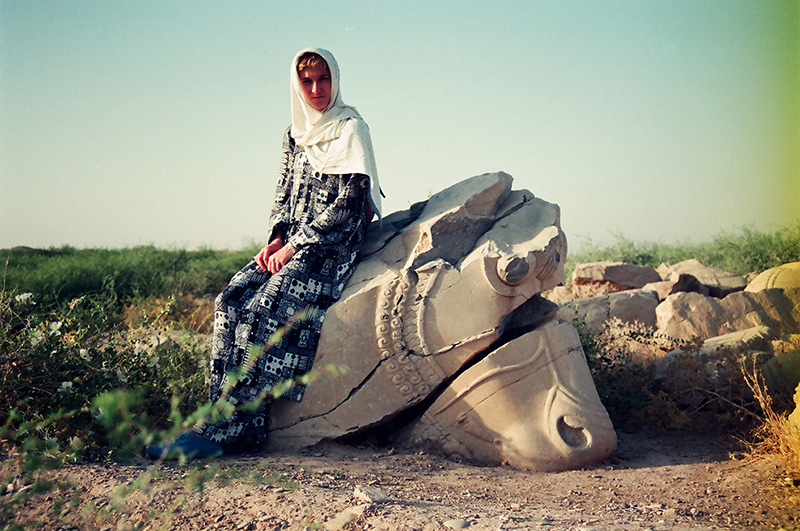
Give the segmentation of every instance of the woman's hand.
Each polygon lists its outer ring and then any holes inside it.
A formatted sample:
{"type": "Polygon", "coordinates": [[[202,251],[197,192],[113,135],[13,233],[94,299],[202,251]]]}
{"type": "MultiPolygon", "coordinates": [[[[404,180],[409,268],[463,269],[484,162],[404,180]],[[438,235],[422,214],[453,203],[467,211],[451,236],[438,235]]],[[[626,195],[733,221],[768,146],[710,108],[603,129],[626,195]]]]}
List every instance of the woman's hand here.
{"type": "Polygon", "coordinates": [[[258,266],[265,271],[269,271],[268,265],[268,261],[271,255],[272,255],[284,246],[282,238],[279,236],[272,240],[269,244],[263,247],[257,254],[254,259],[258,266]]]}
{"type": "Polygon", "coordinates": [[[275,274],[293,257],[296,251],[291,244],[286,244],[277,251],[271,254],[268,259],[267,269],[270,273],[275,274]]]}

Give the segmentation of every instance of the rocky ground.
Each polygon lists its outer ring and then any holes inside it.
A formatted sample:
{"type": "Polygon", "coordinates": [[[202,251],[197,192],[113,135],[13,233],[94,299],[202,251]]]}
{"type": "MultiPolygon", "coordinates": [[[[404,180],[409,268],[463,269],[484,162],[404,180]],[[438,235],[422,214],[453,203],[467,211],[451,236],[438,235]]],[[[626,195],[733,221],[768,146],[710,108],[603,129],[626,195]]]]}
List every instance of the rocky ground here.
{"type": "Polygon", "coordinates": [[[144,460],[130,464],[88,464],[72,466],[67,472],[81,499],[80,505],[67,504],[54,516],[51,497],[25,506],[21,512],[27,519],[44,521],[44,529],[143,529],[298,530],[332,529],[353,530],[431,531],[467,528],[471,530],[629,530],[800,529],[800,487],[791,484],[772,461],[745,459],[732,439],[681,433],[651,434],[619,434],[619,448],[615,457],[592,468],[556,473],[527,473],[503,467],[479,467],[451,461],[437,456],[378,448],[328,444],[300,453],[224,457],[211,465],[160,465],[149,490],[129,495],[120,511],[111,511],[114,489],[148,473],[150,463],[144,460]],[[226,474],[204,483],[202,491],[187,490],[180,486],[202,483],[201,474],[214,472],[216,465],[226,474]],[[381,492],[389,499],[380,501],[381,492]]]}

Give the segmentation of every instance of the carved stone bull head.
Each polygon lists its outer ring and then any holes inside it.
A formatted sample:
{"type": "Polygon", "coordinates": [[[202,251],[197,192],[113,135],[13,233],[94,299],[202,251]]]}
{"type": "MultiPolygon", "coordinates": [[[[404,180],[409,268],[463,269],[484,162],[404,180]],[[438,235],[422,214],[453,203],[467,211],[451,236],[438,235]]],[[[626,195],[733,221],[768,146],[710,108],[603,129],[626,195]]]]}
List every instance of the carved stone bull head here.
{"type": "Polygon", "coordinates": [[[574,327],[552,320],[553,311],[540,311],[544,303],[536,295],[563,282],[567,242],[559,226],[559,208],[524,191],[511,191],[511,177],[501,172],[473,177],[370,227],[363,258],[340,300],[326,314],[315,365],[338,364],[350,367],[346,374],[309,385],[302,403],[280,401],[272,407],[271,440],[275,447],[295,447],[356,434],[398,422],[419,409],[428,409],[396,438],[396,443],[412,447],[440,447],[443,452],[486,464],[506,462],[523,469],[552,470],[573,467],[604,458],[614,451],[616,440],[611,424],[594,388],[574,327]]]}

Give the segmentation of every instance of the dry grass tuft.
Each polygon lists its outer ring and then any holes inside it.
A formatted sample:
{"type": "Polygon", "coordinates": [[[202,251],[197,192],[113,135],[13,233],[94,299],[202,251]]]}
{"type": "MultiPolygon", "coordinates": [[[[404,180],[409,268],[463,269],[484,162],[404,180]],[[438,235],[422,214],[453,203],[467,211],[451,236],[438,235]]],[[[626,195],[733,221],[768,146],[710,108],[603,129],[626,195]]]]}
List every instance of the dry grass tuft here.
{"type": "Polygon", "coordinates": [[[773,401],[759,375],[758,370],[754,365],[750,370],[743,363],[742,370],[745,382],[751,390],[763,413],[760,424],[753,430],[753,441],[749,445],[749,453],[754,456],[769,456],[779,459],[788,477],[796,482],[800,481],[800,426],[791,423],[786,415],[776,412],[773,406],[773,401]]]}

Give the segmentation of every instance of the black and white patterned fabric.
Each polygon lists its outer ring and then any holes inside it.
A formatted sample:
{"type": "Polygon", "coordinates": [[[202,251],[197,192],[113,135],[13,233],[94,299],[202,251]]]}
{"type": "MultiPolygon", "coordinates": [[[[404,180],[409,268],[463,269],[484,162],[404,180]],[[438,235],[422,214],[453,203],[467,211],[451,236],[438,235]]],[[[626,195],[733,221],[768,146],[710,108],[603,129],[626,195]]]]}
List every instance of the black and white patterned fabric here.
{"type": "MultiPolygon", "coordinates": [[[[213,403],[223,398],[237,406],[262,398],[279,382],[293,379],[308,372],[312,367],[326,309],[339,299],[346,284],[355,269],[368,223],[365,210],[370,188],[369,177],[359,174],[331,175],[315,172],[306,160],[303,148],[296,145],[287,130],[284,141],[277,193],[270,221],[271,229],[270,241],[279,234],[296,249],[296,254],[275,276],[262,270],[253,260],[236,274],[216,300],[211,359],[210,397],[213,403]],[[286,333],[257,358],[251,369],[223,396],[229,373],[251,362],[252,347],[259,347],[276,338],[275,332],[291,321],[295,321],[286,333]]],[[[237,412],[232,418],[201,428],[199,434],[224,445],[255,444],[265,441],[268,426],[266,407],[254,412],[237,412]]],[[[284,393],[284,397],[298,401],[302,399],[306,387],[298,383],[284,393]]]]}

